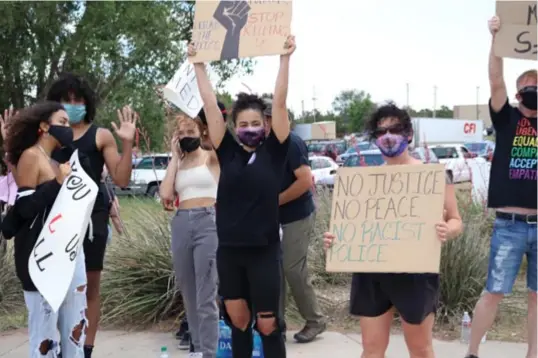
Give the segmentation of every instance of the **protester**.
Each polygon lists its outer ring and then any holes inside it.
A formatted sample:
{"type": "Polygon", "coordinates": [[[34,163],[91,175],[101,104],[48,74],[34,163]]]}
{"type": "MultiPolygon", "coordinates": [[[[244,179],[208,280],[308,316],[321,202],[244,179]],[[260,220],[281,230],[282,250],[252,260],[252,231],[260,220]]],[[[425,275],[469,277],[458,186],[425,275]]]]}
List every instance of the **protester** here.
{"type": "Polygon", "coordinates": [[[537,194],[537,138],[537,73],[535,69],[527,71],[520,75],[516,82],[518,107],[512,107],[509,102],[506,86],[503,76],[503,59],[495,55],[493,41],[501,26],[501,20],[495,16],[489,22],[489,29],[493,37],[489,60],[489,76],[491,91],[491,98],[489,103],[491,120],[496,134],[496,144],[492,161],[488,197],[488,207],[497,210],[490,245],[490,256],[486,291],[479,300],[476,306],[472,323],[470,342],[467,358],[477,358],[481,339],[494,322],[499,304],[505,294],[510,294],[522,263],[523,256],[527,256],[528,313],[528,345],[527,358],[537,358],[537,194]]]}
{"type": "MultiPolygon", "coordinates": [[[[308,249],[315,222],[315,206],[311,190],[312,186],[312,175],[309,163],[307,146],[301,138],[292,132],[290,132],[289,140],[290,144],[288,156],[283,178],[281,192],[279,196],[279,218],[282,228],[283,271],[285,279],[282,280],[281,289],[280,311],[283,319],[285,311],[286,280],[290,287],[292,295],[300,313],[306,323],[303,329],[294,335],[294,339],[300,343],[307,343],[312,341],[326,329],[326,324],[318,304],[316,295],[309,278],[307,262],[308,249]]],[[[267,107],[264,112],[267,120],[266,134],[269,135],[272,115],[272,101],[265,100],[267,107]]]]}
{"type": "MultiPolygon", "coordinates": [[[[360,317],[363,350],[362,358],[383,358],[389,342],[390,329],[395,308],[401,316],[404,335],[411,358],[433,358],[432,333],[434,318],[439,296],[439,274],[385,273],[354,273],[351,286],[350,313],[360,317]]],[[[412,157],[407,146],[412,141],[413,131],[411,119],[408,113],[391,103],[380,107],[366,124],[367,129],[381,152],[387,165],[422,165],[421,161],[412,157]]],[[[456,237],[462,232],[462,221],[459,213],[451,175],[447,172],[444,208],[444,217],[436,226],[437,238],[442,242],[456,237]]],[[[331,247],[335,238],[332,233],[324,233],[324,243],[326,248],[331,247]]]]}
{"type": "Polygon", "coordinates": [[[215,203],[220,172],[219,163],[214,151],[208,151],[201,148],[202,137],[204,129],[200,119],[191,119],[185,116],[178,116],[178,130],[172,141],[172,157],[160,187],[160,197],[166,200],[173,200],[176,195],[180,198],[178,211],[172,221],[172,254],[177,283],[180,288],[189,322],[190,335],[195,353],[202,353],[204,358],[215,358],[217,350],[218,336],[217,276],[216,254],[218,242],[215,220],[215,203]]]}
{"type": "Polygon", "coordinates": [[[59,162],[64,162],[68,160],[73,149],[78,149],[88,158],[91,169],[88,173],[99,186],[99,193],[92,214],[93,239],[86,236],[84,246],[88,284],[87,290],[88,310],[87,314],[89,321],[93,323],[88,328],[85,350],[85,358],[91,358],[93,350],[100,317],[100,284],[104,258],[108,237],[109,207],[104,198],[104,186],[100,184],[101,175],[105,163],[114,183],[121,187],[125,187],[129,184],[132,167],[132,150],[136,129],[136,123],[137,115],[127,106],[117,112],[120,127],[112,123],[115,134],[122,143],[122,156],[119,155],[115,138],[109,130],[93,124],[96,112],[96,95],[89,85],[83,78],[70,74],[64,74],[57,81],[53,83],[47,94],[47,99],[62,103],[68,113],[70,125],[73,129],[74,137],[72,148],[62,151],[56,151],[52,156],[59,162]]]}
{"type": "Polygon", "coordinates": [[[10,163],[16,167],[16,181],[19,188],[16,202],[2,226],[2,232],[5,238],[11,238],[15,233],[15,263],[17,275],[23,287],[25,302],[28,310],[29,354],[30,358],[45,357],[56,357],[60,347],[65,357],[74,358],[83,357],[85,334],[89,324],[85,316],[86,302],[86,278],[83,250],[79,250],[71,285],[58,312],[54,312],[49,304],[38,291],[30,276],[28,262],[34,246],[63,183],[71,171],[68,163],[59,165],[51,161],[51,154],[56,148],[72,145],[73,133],[69,126],[68,115],[61,104],[54,102],[45,102],[33,106],[18,113],[12,122],[8,125],[4,145],[10,163]]]}
{"type": "MultiPolygon", "coordinates": [[[[227,129],[218,106],[216,97],[202,62],[194,64],[198,85],[204,105],[210,137],[217,154],[221,169],[217,199],[217,227],[219,242],[217,261],[220,285],[219,292],[224,302],[224,316],[231,328],[233,358],[252,358],[253,346],[252,317],[255,317],[256,327],[260,333],[265,358],[286,358],[286,350],[279,320],[280,274],[280,245],[278,215],[278,196],[288,150],[290,127],[286,105],[290,56],[295,49],[295,39],[291,35],[284,45],[288,52],[280,57],[280,67],[274,92],[271,131],[266,138],[263,112],[266,106],[262,99],[255,95],[240,93],[232,108],[232,119],[240,144],[227,129]]],[[[189,47],[189,57],[196,54],[192,43],[189,47]]]]}

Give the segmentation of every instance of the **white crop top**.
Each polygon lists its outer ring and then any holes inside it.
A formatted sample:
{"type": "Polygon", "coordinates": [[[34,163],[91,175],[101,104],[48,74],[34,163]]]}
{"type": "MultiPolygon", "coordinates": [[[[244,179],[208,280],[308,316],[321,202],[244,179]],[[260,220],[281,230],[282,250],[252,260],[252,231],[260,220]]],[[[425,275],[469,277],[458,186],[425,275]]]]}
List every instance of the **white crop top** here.
{"type": "Polygon", "coordinates": [[[206,164],[204,164],[199,166],[182,170],[178,170],[175,180],[175,190],[178,195],[180,201],[198,198],[212,198],[216,199],[218,185],[213,175],[206,164]]]}

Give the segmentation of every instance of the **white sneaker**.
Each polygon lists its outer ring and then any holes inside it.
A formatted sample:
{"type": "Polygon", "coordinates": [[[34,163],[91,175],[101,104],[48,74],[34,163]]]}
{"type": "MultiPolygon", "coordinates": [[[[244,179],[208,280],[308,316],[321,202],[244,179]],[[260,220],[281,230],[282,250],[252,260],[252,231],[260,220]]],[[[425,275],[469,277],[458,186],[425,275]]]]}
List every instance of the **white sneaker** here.
{"type": "Polygon", "coordinates": [[[188,357],[191,358],[203,358],[203,353],[189,353],[188,357]]]}

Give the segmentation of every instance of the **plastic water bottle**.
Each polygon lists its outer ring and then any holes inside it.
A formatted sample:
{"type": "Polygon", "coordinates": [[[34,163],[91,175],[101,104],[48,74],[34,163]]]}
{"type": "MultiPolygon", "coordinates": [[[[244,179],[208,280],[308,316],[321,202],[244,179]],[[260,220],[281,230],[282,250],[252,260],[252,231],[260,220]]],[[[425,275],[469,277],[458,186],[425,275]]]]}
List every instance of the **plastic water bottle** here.
{"type": "Polygon", "coordinates": [[[469,343],[471,330],[471,318],[468,312],[464,312],[463,319],[462,317],[461,334],[461,342],[467,344],[469,343]]]}
{"type": "Polygon", "coordinates": [[[263,349],[260,335],[259,334],[255,329],[253,332],[253,341],[254,339],[253,346],[253,352],[252,357],[255,358],[264,358],[263,349]]]}
{"type": "Polygon", "coordinates": [[[167,348],[166,346],[162,346],[161,348],[161,352],[159,358],[169,358],[169,354],[168,353],[167,348]]]}

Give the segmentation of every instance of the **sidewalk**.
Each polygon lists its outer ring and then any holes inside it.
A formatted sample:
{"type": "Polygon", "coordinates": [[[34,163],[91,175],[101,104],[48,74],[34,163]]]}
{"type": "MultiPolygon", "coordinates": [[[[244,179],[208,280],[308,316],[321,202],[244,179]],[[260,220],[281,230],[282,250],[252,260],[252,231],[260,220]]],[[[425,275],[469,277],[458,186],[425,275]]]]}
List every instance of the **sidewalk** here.
{"type": "MultiPolygon", "coordinates": [[[[120,358],[124,357],[135,358],[142,358],[159,357],[160,346],[168,346],[170,357],[187,358],[187,353],[176,349],[177,342],[170,333],[109,331],[100,331],[98,335],[98,343],[95,353],[95,358],[109,357],[120,358]]],[[[288,336],[289,340],[287,345],[289,358],[359,358],[361,351],[360,336],[356,334],[346,335],[334,332],[326,332],[314,342],[307,344],[300,344],[292,343],[292,332],[288,336]]],[[[25,329],[12,332],[0,334],[0,358],[28,358],[27,335],[25,329]]],[[[481,356],[489,358],[524,357],[526,350],[526,344],[498,342],[492,341],[481,345],[481,356]]],[[[463,358],[465,353],[465,347],[458,342],[452,342],[434,341],[436,358],[463,358]]],[[[403,358],[408,357],[403,336],[397,335],[392,335],[386,358],[403,358]]]]}

